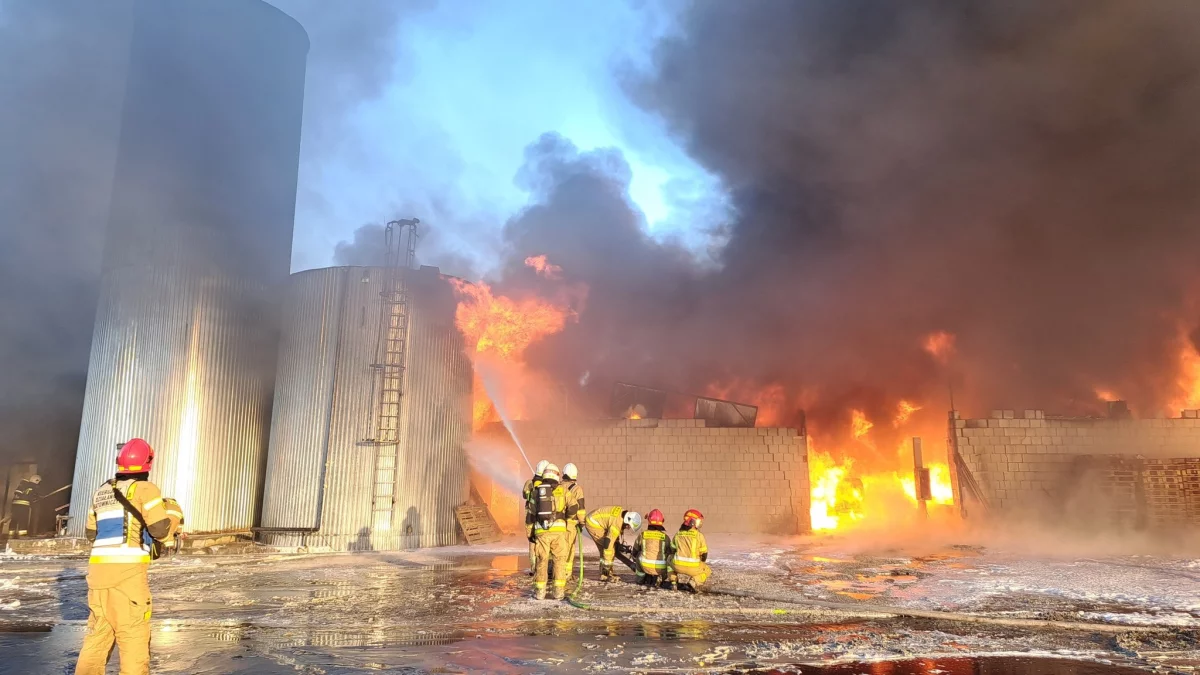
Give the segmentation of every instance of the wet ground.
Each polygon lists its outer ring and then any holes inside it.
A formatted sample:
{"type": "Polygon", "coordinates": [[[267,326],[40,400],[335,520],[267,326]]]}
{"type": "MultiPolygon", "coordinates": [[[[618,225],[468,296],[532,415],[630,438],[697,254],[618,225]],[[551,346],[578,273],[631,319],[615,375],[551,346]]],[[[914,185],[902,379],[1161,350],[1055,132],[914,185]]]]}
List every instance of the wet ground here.
{"type": "MultiPolygon", "coordinates": [[[[195,555],[156,562],[150,579],[155,598],[153,656],[155,673],[692,673],[1048,673],[1191,672],[1200,666],[1200,564],[1185,559],[1111,558],[1060,561],[1012,555],[977,547],[929,547],[925,553],[839,551],[837,542],[725,542],[713,536],[715,578],[712,594],[696,596],[586,581],[578,597],[580,606],[531,600],[519,542],[479,549],[457,548],[413,552],[340,555],[195,555]],[[1064,629],[969,623],[955,615],[1063,621],[1064,629]],[[894,614],[905,609],[956,613],[917,617],[894,614]],[[839,603],[833,609],[803,604],[814,600],[839,603]],[[1110,625],[1098,630],[1077,627],[1084,621],[1110,625]]],[[[0,673],[71,673],[86,620],[85,562],[81,557],[0,556],[0,673]]]]}

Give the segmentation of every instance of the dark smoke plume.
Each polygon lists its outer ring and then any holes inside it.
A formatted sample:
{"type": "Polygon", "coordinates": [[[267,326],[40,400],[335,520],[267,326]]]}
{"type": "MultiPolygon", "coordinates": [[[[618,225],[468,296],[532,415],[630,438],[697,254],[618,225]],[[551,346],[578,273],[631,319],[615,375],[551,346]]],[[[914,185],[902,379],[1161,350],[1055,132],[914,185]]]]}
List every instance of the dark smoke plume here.
{"type": "Polygon", "coordinates": [[[103,4],[81,0],[61,0],[54,2],[0,2],[0,177],[0,348],[0,465],[12,460],[38,461],[48,484],[70,481],[92,333],[104,226],[106,222],[119,127],[132,2],[115,0],[103,4]]]}
{"type": "Polygon", "coordinates": [[[401,2],[390,0],[355,0],[352,6],[321,0],[266,0],[299,22],[310,37],[310,51],[306,79],[304,148],[305,160],[316,162],[335,152],[358,152],[362,149],[344,146],[367,141],[345,131],[346,115],[362,102],[376,99],[395,78],[404,77],[404,72],[396,70],[408,62],[398,54],[404,45],[398,38],[399,27],[405,18],[436,6],[436,0],[420,0],[401,2]]]}
{"type": "Polygon", "coordinates": [[[629,85],[641,105],[662,115],[697,160],[724,180],[736,210],[718,273],[699,273],[678,249],[649,240],[628,196],[628,169],[615,154],[578,155],[551,137],[532,146],[525,176],[538,187],[538,202],[507,225],[513,271],[525,255],[543,254],[592,287],[588,310],[575,325],[543,344],[536,361],[572,383],[586,370],[597,376],[700,391],[709,382],[743,377],[756,385],[782,384],[811,416],[828,416],[855,404],[880,419],[898,397],[914,397],[944,411],[949,379],[957,380],[959,407],[975,415],[997,406],[1083,414],[1098,408],[1094,387],[1112,388],[1151,416],[1173,395],[1180,325],[1194,329],[1200,207],[1200,4],[1189,1],[928,1],[822,0],[807,2],[696,2],[684,16],[681,36],[660,46],[656,77],[629,85]],[[925,336],[939,329],[957,335],[957,356],[945,367],[923,349],[925,336]]]}

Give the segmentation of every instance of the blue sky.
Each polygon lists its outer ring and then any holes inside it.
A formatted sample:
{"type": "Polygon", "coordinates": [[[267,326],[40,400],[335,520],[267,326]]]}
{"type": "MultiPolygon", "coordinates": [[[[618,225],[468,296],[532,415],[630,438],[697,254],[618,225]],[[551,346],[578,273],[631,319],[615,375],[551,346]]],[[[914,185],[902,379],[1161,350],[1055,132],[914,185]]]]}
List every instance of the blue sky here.
{"type": "MultiPolygon", "coordinates": [[[[646,215],[651,233],[663,235],[682,232],[662,190],[668,181],[700,181],[702,185],[716,184],[663,131],[658,121],[630,104],[621,88],[622,73],[650,67],[650,49],[673,26],[667,4],[630,0],[567,2],[551,0],[455,1],[401,16],[389,38],[392,64],[365,64],[385,67],[377,92],[346,105],[335,140],[316,147],[308,128],[314,101],[308,103],[293,261],[294,270],[329,265],[334,246],[364,223],[414,215],[440,230],[437,244],[457,249],[475,260],[482,272],[497,255],[498,233],[506,217],[521,207],[528,197],[512,183],[526,146],[545,132],[555,131],[572,140],[581,149],[620,147],[633,170],[632,197],[646,215]]],[[[313,59],[326,58],[325,31],[307,26],[313,40],[308,96],[326,95],[312,75],[313,59]]]]}

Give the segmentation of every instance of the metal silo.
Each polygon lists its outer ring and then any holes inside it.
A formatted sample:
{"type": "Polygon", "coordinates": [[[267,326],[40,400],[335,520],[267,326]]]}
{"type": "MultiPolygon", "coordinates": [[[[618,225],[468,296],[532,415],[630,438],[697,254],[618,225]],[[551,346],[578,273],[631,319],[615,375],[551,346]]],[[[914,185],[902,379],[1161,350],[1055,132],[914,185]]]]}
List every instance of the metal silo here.
{"type": "Polygon", "coordinates": [[[294,273],[286,298],[260,534],[266,543],[283,546],[330,547],[337,550],[384,550],[456,544],[458,534],[453,509],[468,499],[467,463],[463,447],[471,433],[472,369],[454,320],[456,301],[451,287],[434,267],[398,271],[406,276],[409,316],[401,323],[381,318],[389,269],[381,267],[335,267],[294,273]],[[390,446],[380,440],[380,345],[390,326],[403,325],[403,332],[391,334],[404,340],[403,383],[395,421],[396,443],[390,446]]]}
{"type": "Polygon", "coordinates": [[[158,451],[152,479],[183,505],[191,532],[247,530],[254,524],[266,452],[278,333],[276,309],[289,271],[308,38],[297,22],[260,0],[136,0],[121,127],[74,481],[70,531],[80,534],[90,494],[113,473],[116,444],[136,435],[147,439],[158,451]]]}

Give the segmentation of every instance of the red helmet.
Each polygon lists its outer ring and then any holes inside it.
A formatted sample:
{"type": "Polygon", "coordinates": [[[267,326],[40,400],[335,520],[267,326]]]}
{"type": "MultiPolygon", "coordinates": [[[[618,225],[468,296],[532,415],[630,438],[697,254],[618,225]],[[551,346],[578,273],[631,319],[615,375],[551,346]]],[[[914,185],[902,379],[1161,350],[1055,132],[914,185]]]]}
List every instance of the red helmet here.
{"type": "Polygon", "coordinates": [[[117,461],[117,474],[128,474],[148,472],[151,470],[154,457],[154,450],[144,439],[134,438],[120,446],[117,461]]]}
{"type": "Polygon", "coordinates": [[[650,524],[662,525],[665,521],[664,513],[657,509],[653,509],[648,513],[646,518],[650,524]]]}
{"type": "Polygon", "coordinates": [[[686,526],[699,528],[702,522],[704,516],[699,510],[693,509],[689,509],[684,515],[683,524],[686,526]]]}

